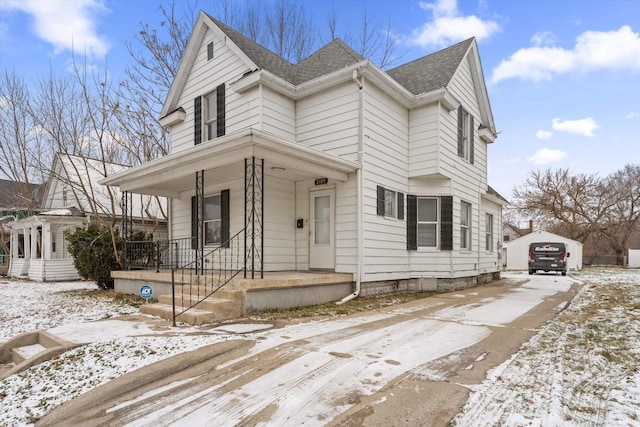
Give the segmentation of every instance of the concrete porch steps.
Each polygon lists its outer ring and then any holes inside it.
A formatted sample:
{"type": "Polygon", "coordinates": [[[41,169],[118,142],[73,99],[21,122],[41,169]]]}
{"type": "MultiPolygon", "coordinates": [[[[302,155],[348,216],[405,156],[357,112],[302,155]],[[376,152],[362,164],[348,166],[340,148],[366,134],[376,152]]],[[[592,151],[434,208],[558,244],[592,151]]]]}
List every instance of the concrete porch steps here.
{"type": "Polygon", "coordinates": [[[19,335],[0,345],[0,380],[45,361],[74,348],[79,346],[80,344],[69,342],[53,335],[45,331],[36,331],[19,335]]]}
{"type": "MultiPolygon", "coordinates": [[[[209,297],[205,299],[196,306],[181,314],[176,317],[176,321],[179,321],[194,325],[199,325],[240,317],[244,315],[244,300],[242,291],[224,290],[219,290],[209,297]]],[[[141,305],[140,312],[156,316],[169,320],[173,319],[172,295],[160,295],[158,298],[158,303],[141,305]]],[[[188,286],[176,288],[176,301],[176,313],[182,312],[186,307],[196,303],[200,300],[194,288],[190,294],[188,286]]]]}

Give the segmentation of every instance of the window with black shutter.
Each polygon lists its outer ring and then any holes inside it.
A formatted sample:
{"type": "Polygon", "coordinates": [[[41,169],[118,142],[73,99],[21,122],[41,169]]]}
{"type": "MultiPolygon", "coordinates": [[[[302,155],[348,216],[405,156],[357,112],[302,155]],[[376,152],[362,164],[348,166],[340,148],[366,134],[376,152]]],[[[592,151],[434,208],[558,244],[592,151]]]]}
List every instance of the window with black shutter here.
{"type": "Polygon", "coordinates": [[[202,98],[197,96],[194,100],[194,145],[199,145],[202,141],[202,98]]]}

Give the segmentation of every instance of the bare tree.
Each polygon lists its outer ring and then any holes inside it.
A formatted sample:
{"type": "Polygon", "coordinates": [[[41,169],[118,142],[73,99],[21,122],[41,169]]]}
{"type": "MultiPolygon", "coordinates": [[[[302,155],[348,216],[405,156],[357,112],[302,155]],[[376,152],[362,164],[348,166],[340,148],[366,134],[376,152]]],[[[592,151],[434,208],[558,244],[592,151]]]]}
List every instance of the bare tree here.
{"type": "Polygon", "coordinates": [[[522,214],[528,214],[549,231],[583,242],[592,234],[598,230],[598,224],[607,214],[612,205],[610,189],[595,175],[579,174],[572,174],[569,169],[561,169],[554,171],[548,169],[544,171],[531,171],[524,184],[514,189],[515,205],[522,214]]]}
{"type": "Polygon", "coordinates": [[[291,0],[278,0],[266,14],[266,26],[268,37],[269,46],[273,49],[275,53],[287,60],[296,63],[303,59],[311,53],[315,38],[315,32],[311,18],[307,14],[302,3],[291,0]]]}
{"type": "Polygon", "coordinates": [[[628,164],[623,168],[613,173],[604,180],[604,185],[612,191],[612,202],[607,216],[600,222],[599,233],[610,245],[617,256],[625,255],[630,247],[630,242],[640,237],[640,165],[632,165],[628,164]]]}
{"type": "Polygon", "coordinates": [[[30,113],[31,95],[25,82],[14,73],[5,70],[0,77],[0,173],[20,187],[20,193],[26,200],[25,206],[30,214],[34,212],[34,193],[32,185],[44,182],[44,173],[39,167],[39,162],[47,158],[49,154],[42,142],[42,128],[35,123],[30,113]]]}

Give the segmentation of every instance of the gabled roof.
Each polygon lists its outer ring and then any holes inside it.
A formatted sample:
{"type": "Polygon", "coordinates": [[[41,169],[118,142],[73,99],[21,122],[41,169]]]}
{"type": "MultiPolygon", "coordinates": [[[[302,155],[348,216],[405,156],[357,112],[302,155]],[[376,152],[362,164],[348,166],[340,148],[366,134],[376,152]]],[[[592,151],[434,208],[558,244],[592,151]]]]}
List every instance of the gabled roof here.
{"type": "Polygon", "coordinates": [[[293,84],[299,84],[364,60],[364,58],[339,39],[335,39],[295,65],[212,17],[207,15],[260,69],[264,69],[293,84]]]}
{"type": "Polygon", "coordinates": [[[455,73],[468,51],[474,39],[470,38],[453,46],[446,48],[397,67],[388,71],[387,74],[415,95],[426,93],[442,88],[447,87],[455,73]]]}
{"type": "MultiPolygon", "coordinates": [[[[336,79],[344,79],[345,75],[337,76],[338,72],[357,70],[366,72],[397,99],[403,99],[405,104],[409,106],[445,97],[448,86],[463,60],[468,57],[471,66],[475,89],[478,97],[482,116],[482,123],[491,133],[490,140],[494,140],[496,133],[475,39],[469,39],[447,48],[395,68],[385,73],[355,51],[339,39],[334,40],[297,64],[293,64],[207,14],[201,11],[189,39],[181,62],[161,113],[161,118],[166,117],[179,107],[177,101],[193,65],[199,48],[207,30],[217,32],[220,37],[225,39],[228,46],[245,62],[247,69],[244,76],[267,72],[289,85],[288,91],[295,92],[297,87],[323,76],[336,75],[336,79]]],[[[447,98],[447,106],[452,107],[456,103],[447,98]]],[[[315,90],[321,90],[321,85],[317,85],[315,90]]]]}

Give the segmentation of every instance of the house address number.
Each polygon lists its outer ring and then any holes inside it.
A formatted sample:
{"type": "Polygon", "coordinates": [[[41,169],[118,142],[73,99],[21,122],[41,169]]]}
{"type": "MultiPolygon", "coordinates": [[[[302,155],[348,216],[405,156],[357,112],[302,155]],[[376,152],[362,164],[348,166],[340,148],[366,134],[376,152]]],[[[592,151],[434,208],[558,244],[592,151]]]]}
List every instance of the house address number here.
{"type": "Polygon", "coordinates": [[[315,185],[323,185],[328,183],[328,178],[317,178],[319,179],[315,179],[315,185]]]}

